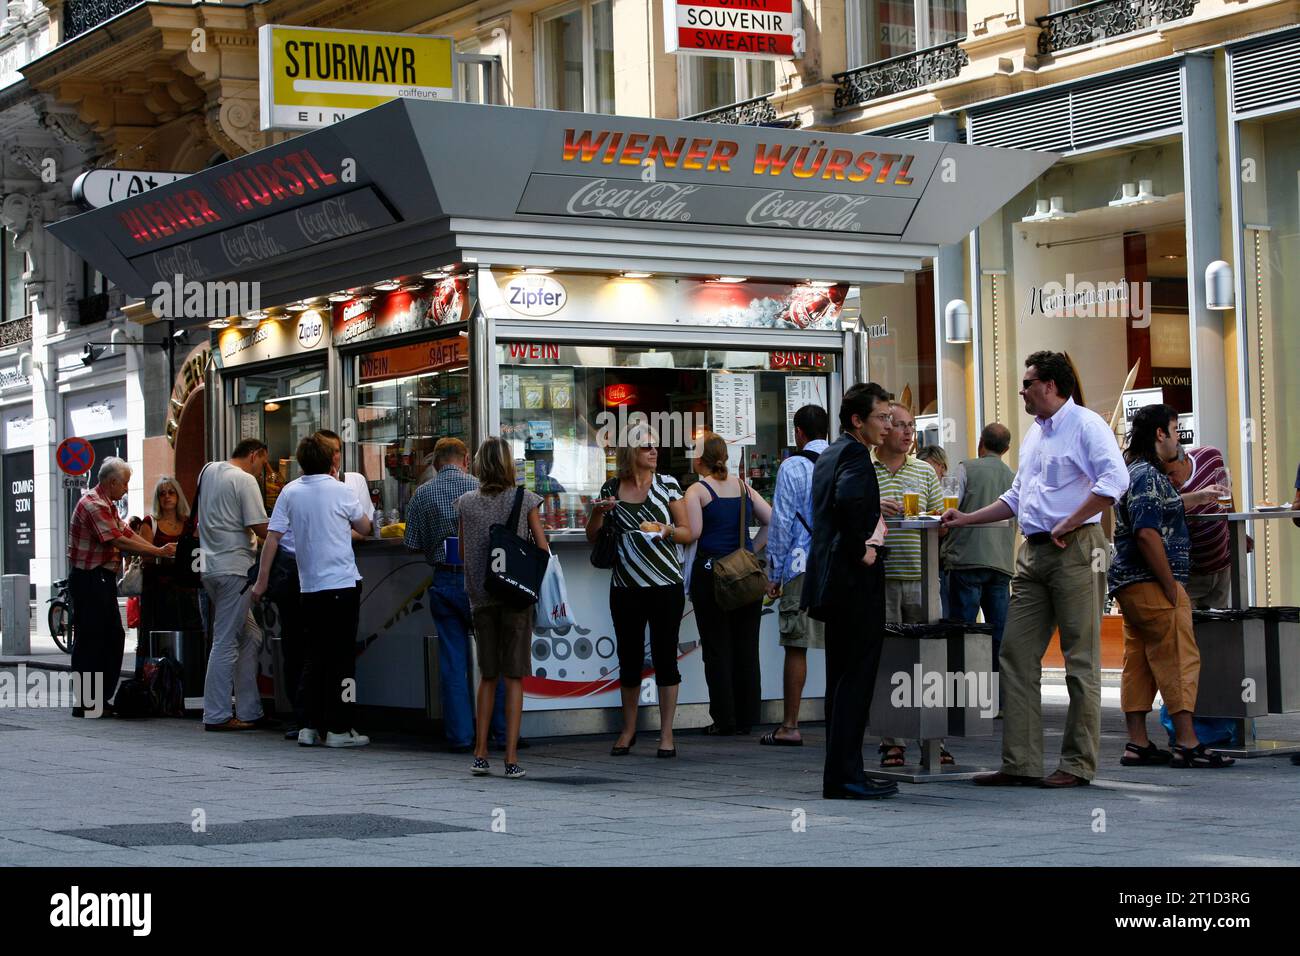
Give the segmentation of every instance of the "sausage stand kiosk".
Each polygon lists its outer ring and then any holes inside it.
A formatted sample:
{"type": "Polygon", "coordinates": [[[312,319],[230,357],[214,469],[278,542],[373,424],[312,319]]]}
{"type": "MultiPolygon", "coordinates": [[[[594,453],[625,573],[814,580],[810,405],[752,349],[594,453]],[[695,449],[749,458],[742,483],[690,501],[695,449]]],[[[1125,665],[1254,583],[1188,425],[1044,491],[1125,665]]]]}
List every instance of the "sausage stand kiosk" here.
{"type": "MultiPolygon", "coordinates": [[[[900,280],[945,244],[957,242],[1053,162],[1052,154],[870,137],[399,99],[336,124],[198,173],[177,183],[55,224],[50,231],[134,296],[149,297],[155,282],[259,283],[260,311],[210,309],[200,321],[215,326],[209,385],[210,458],[222,457],[242,436],[263,436],[273,451],[268,497],[295,474],[291,453],[300,434],[327,425],[345,438],[345,469],[361,473],[385,522],[400,522],[412,492],[433,473],[428,459],[437,437],[460,436],[470,445],[498,433],[512,444],[522,480],[544,497],[543,518],[566,575],[575,624],[567,633],[536,630],[525,693],[525,733],[588,733],[616,726],[618,676],[605,573],[590,566],[583,528],[591,501],[610,471],[619,430],[642,416],[659,432],[661,469],[689,481],[688,442],[700,427],[712,428],[733,444],[733,461],[768,495],[780,460],[794,448],[789,415],[808,401],[824,404],[834,420],[842,390],[862,378],[864,339],[840,320],[849,287],[900,280]]],[[[394,538],[357,546],[364,583],[358,666],[358,702],[435,720],[439,714],[426,564],[394,538]]],[[[680,636],[682,725],[704,724],[707,697],[693,616],[688,605],[680,636]]],[[[773,612],[762,623],[763,698],[779,706],[782,674],[773,612]]],[[[820,698],[822,667],[813,662],[806,696],[820,698]]],[[[655,693],[647,660],[645,700],[655,693]]]]}

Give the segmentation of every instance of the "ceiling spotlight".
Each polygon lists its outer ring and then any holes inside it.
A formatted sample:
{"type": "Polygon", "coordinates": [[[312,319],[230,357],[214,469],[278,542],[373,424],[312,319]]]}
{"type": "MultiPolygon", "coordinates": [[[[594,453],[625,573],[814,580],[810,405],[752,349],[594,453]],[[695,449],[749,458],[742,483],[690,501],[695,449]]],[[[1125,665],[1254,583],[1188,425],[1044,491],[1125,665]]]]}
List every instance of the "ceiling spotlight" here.
{"type": "Polygon", "coordinates": [[[1148,205],[1163,201],[1166,197],[1155,195],[1153,191],[1153,180],[1145,179],[1135,183],[1123,183],[1121,190],[1121,198],[1110,202],[1108,206],[1115,207],[1148,205]]]}
{"type": "Polygon", "coordinates": [[[628,279],[645,279],[653,276],[654,273],[637,271],[626,271],[621,273],[621,277],[628,279]]]}
{"type": "Polygon", "coordinates": [[[827,288],[832,288],[836,283],[824,280],[809,280],[808,285],[814,288],[826,289],[827,288]]]}
{"type": "Polygon", "coordinates": [[[305,311],[308,307],[307,301],[297,301],[299,302],[288,303],[285,307],[288,311],[297,312],[305,311]]]}
{"type": "Polygon", "coordinates": [[[423,281],[418,280],[405,283],[400,286],[400,291],[405,292],[416,292],[421,290],[425,287],[423,281]]]}
{"type": "Polygon", "coordinates": [[[441,270],[435,271],[422,272],[422,277],[427,280],[438,281],[448,277],[448,272],[441,270]]]}
{"type": "Polygon", "coordinates": [[[237,324],[238,327],[244,329],[253,329],[258,327],[262,319],[254,318],[251,313],[243,317],[237,324]]]}
{"type": "Polygon", "coordinates": [[[207,327],[213,330],[221,330],[230,326],[226,319],[215,319],[208,322],[207,327]]]}
{"type": "Polygon", "coordinates": [[[354,296],[346,290],[333,293],[328,296],[328,301],[336,303],[350,301],[354,296]]]}
{"type": "Polygon", "coordinates": [[[274,401],[271,401],[264,404],[264,412],[271,413],[279,411],[281,407],[280,404],[274,401]]]}
{"type": "Polygon", "coordinates": [[[392,291],[400,288],[400,283],[396,280],[392,279],[378,281],[374,284],[373,288],[378,291],[392,291]]]}
{"type": "Polygon", "coordinates": [[[549,274],[555,271],[553,270],[555,269],[542,267],[528,267],[523,269],[523,272],[527,274],[549,274]]]}
{"type": "Polygon", "coordinates": [[[1036,199],[1035,213],[1025,217],[1021,221],[1026,223],[1062,221],[1074,217],[1075,213],[1066,211],[1063,196],[1053,196],[1049,199],[1036,199]]]}
{"type": "Polygon", "coordinates": [[[268,312],[264,310],[253,310],[246,313],[244,318],[256,322],[260,322],[268,317],[268,312]]]}
{"type": "Polygon", "coordinates": [[[715,282],[731,284],[742,283],[747,281],[747,277],[731,276],[718,276],[715,282]]]}

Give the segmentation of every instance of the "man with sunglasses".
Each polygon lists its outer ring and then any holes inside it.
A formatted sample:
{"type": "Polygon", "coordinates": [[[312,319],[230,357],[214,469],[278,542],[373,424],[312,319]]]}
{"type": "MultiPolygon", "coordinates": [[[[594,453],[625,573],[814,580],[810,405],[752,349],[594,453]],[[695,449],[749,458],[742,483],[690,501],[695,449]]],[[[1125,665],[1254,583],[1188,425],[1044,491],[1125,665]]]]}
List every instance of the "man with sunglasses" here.
{"type": "Polygon", "coordinates": [[[1017,517],[1026,542],[1019,549],[1000,657],[1000,680],[1004,719],[1002,770],[976,777],[974,783],[985,786],[1029,785],[1062,788],[1087,785],[1096,774],[1100,736],[1100,635],[1109,547],[1100,525],[1100,513],[1114,505],[1129,487],[1128,471],[1110,426],[1097,413],[1074,403],[1075,375],[1066,355],[1042,350],[1028,356],[1021,395],[1028,413],[1036,418],[1019,452],[1019,468],[1010,489],[993,503],[968,515],[952,508],[942,516],[946,527],[963,527],[1017,517]],[[1058,769],[1044,779],[1041,717],[1041,659],[1057,629],[1065,662],[1070,701],[1058,769]]]}

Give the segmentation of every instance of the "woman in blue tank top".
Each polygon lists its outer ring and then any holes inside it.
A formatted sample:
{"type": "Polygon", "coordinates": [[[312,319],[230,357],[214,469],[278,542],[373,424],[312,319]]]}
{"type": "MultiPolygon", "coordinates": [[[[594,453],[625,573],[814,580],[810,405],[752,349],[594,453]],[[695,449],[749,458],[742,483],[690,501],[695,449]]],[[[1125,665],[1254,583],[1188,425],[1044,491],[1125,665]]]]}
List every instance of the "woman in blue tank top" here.
{"type": "Polygon", "coordinates": [[[690,592],[700,638],[713,723],[704,733],[717,735],[746,734],[758,722],[761,696],[758,639],[762,599],[726,612],[715,601],[712,561],[740,549],[756,550],[747,530],[755,521],[765,529],[771,519],[771,506],[748,485],[728,473],[728,451],[726,442],[717,435],[709,432],[697,440],[698,456],[692,465],[700,478],[685,494],[691,537],[699,542],[691,573],[690,592]],[[745,513],[743,535],[741,529],[741,508],[745,513]]]}

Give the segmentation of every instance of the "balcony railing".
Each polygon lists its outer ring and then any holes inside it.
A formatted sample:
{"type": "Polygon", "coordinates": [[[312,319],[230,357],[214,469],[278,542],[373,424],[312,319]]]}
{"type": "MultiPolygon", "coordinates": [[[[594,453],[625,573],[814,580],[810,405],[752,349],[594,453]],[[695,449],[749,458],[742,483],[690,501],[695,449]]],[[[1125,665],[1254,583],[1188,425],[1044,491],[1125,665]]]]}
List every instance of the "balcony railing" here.
{"type": "Polygon", "coordinates": [[[0,323],[0,348],[5,348],[17,345],[32,340],[32,319],[30,315],[20,318],[0,323]]]}
{"type": "Polygon", "coordinates": [[[967,53],[958,46],[959,40],[872,63],[862,67],[833,75],[838,86],[835,96],[835,107],[840,108],[857,105],[888,95],[922,88],[931,84],[955,78],[969,61],[967,53]]]}
{"type": "Polygon", "coordinates": [[[1198,0],[1096,0],[1092,2],[1036,19],[1041,31],[1038,38],[1038,53],[1044,55],[1121,36],[1162,23],[1174,21],[1189,16],[1198,0]]]}
{"type": "Polygon", "coordinates": [[[767,96],[761,96],[739,102],[723,107],[685,117],[686,120],[711,123],[734,125],[761,125],[775,123],[777,119],[776,109],[767,96]]]}
{"type": "Polygon", "coordinates": [[[67,41],[94,28],[138,4],[142,0],[66,0],[63,5],[62,40],[67,41]]]}

